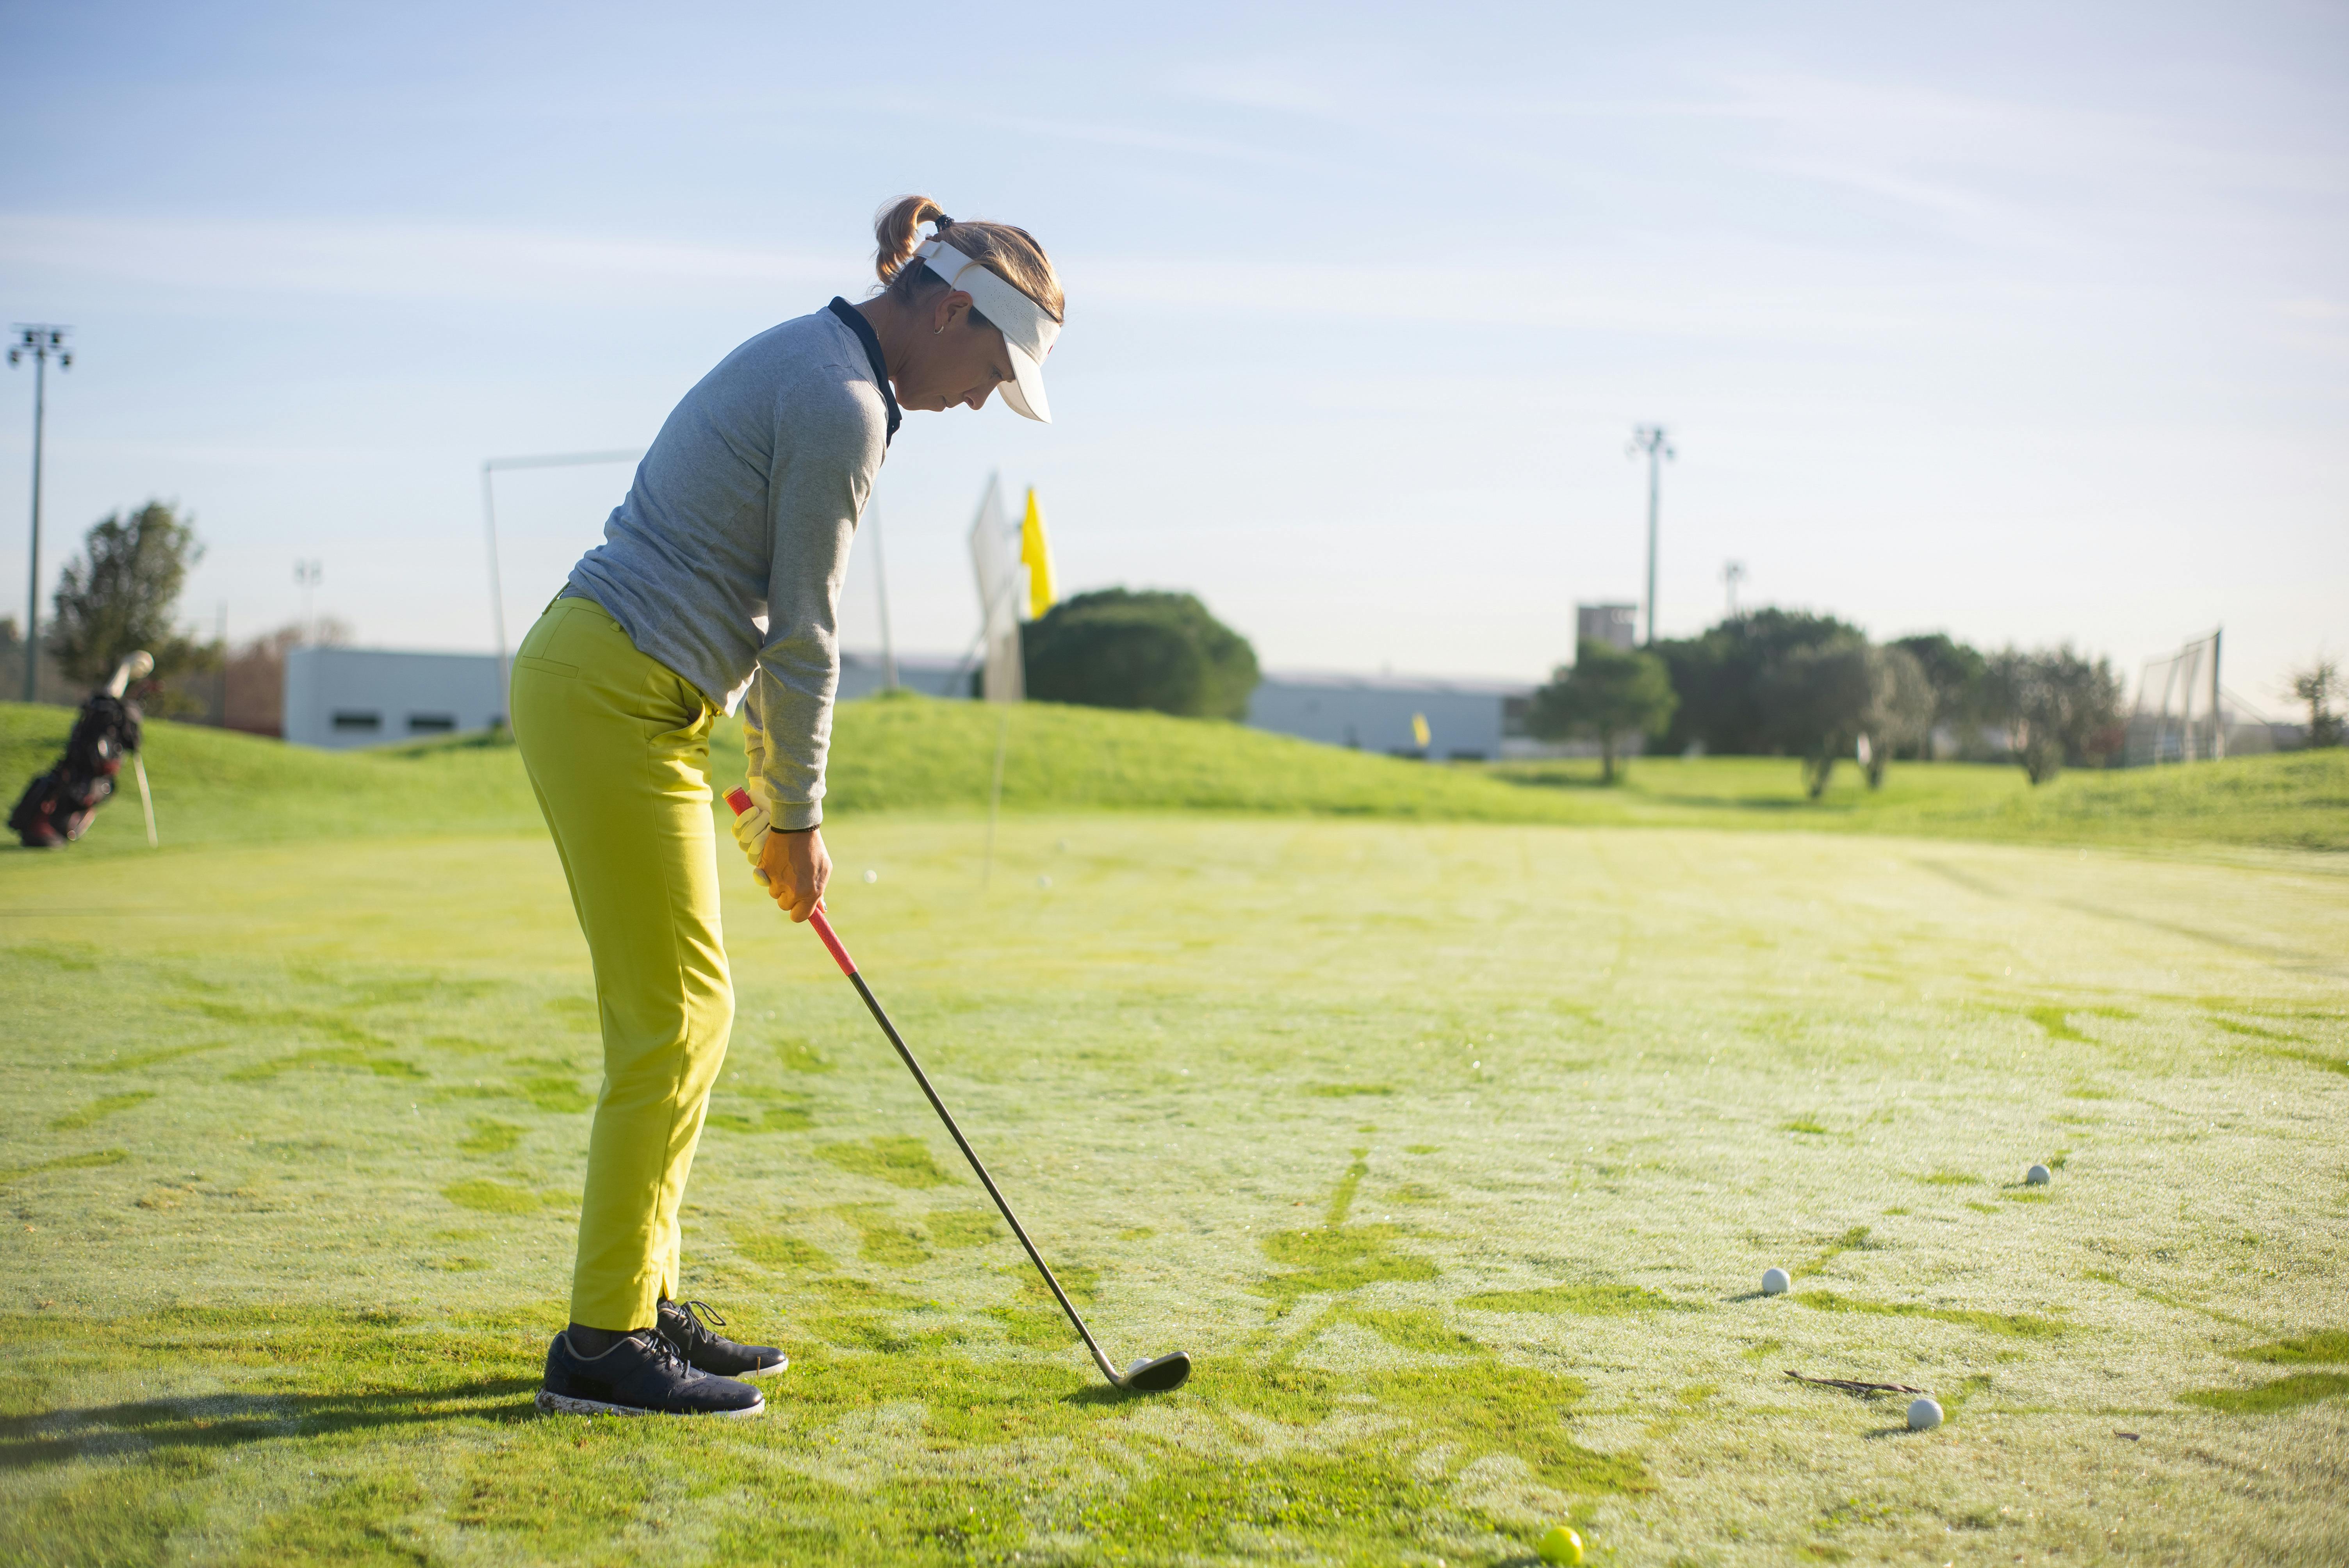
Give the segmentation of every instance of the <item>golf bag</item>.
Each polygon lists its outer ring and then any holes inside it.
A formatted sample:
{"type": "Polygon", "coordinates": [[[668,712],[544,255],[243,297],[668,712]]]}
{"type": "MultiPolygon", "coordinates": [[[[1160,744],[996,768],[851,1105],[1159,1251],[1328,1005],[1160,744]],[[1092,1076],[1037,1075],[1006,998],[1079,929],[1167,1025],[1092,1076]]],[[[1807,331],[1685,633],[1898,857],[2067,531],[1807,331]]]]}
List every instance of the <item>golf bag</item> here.
{"type": "Polygon", "coordinates": [[[10,814],[7,826],[27,848],[53,848],[82,837],[98,806],[110,797],[124,759],[140,748],[141,714],[139,706],[123,694],[128,684],[119,680],[93,692],[79,711],[61,760],[29,783],[10,814]]]}

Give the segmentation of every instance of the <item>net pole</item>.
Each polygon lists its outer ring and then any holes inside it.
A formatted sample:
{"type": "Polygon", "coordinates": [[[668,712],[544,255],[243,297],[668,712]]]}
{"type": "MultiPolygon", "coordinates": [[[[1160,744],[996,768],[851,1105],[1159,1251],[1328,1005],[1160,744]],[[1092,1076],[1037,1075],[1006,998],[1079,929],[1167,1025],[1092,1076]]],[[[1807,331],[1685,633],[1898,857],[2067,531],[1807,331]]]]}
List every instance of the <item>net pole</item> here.
{"type": "Polygon", "coordinates": [[[2212,734],[2209,755],[2213,760],[2224,759],[2226,752],[2226,739],[2221,704],[2220,661],[2222,628],[2213,631],[2210,639],[2210,702],[2212,734]]]}
{"type": "Polygon", "coordinates": [[[2155,761],[2157,767],[2167,758],[2170,723],[2170,710],[2178,664],[2178,656],[2174,655],[2165,662],[2164,687],[2156,731],[2155,761]]]}

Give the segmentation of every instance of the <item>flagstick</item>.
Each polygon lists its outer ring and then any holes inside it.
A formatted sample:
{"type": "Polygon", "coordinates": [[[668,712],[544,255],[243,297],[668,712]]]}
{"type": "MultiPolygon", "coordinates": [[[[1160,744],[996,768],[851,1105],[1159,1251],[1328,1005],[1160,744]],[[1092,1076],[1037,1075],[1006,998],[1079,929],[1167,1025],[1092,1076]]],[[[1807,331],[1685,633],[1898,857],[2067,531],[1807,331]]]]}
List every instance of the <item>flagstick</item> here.
{"type": "Polygon", "coordinates": [[[999,739],[994,763],[982,872],[982,888],[987,887],[991,880],[992,855],[997,818],[999,812],[1008,738],[1009,711],[1008,706],[999,717],[999,739]]]}
{"type": "Polygon", "coordinates": [[[133,752],[133,759],[135,771],[142,797],[147,837],[150,849],[160,847],[150,790],[142,755],[133,752]]]}

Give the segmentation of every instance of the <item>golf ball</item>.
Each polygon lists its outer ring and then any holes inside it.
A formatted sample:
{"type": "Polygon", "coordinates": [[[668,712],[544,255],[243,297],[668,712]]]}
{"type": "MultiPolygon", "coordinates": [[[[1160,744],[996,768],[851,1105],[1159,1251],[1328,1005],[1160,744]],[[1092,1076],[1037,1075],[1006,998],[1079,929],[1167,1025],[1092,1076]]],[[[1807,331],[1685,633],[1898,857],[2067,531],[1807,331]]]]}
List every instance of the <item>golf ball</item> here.
{"type": "Polygon", "coordinates": [[[1909,1407],[1907,1412],[1907,1424],[1910,1429],[1922,1431],[1935,1429],[1943,1423],[1944,1413],[1938,1402],[1929,1397],[1916,1398],[1909,1407]]]}
{"type": "Polygon", "coordinates": [[[1765,1295],[1775,1295],[1787,1293],[1791,1287],[1791,1278],[1786,1271],[1778,1267],[1773,1267],[1766,1270],[1762,1280],[1762,1290],[1765,1295]]]}
{"type": "Polygon", "coordinates": [[[1543,1563],[1554,1564],[1581,1564],[1584,1560],[1584,1547],[1580,1537],[1572,1528],[1563,1525],[1553,1526],[1537,1543],[1537,1553],[1543,1563]]]}
{"type": "Polygon", "coordinates": [[[877,883],[879,879],[877,871],[868,869],[864,873],[864,881],[868,884],[877,883]]]}
{"type": "Polygon", "coordinates": [[[2046,1165],[2034,1163],[2028,1170],[2025,1180],[2028,1184],[2035,1186],[2043,1186],[2050,1184],[2052,1181],[2052,1172],[2046,1165]]]}

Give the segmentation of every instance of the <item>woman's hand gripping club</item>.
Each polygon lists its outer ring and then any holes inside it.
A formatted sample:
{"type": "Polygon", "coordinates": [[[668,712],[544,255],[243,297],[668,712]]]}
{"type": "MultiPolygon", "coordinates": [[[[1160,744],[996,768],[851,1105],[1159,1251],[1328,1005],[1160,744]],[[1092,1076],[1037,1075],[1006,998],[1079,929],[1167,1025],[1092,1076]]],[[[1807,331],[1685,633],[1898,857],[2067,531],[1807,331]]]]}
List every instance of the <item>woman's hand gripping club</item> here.
{"type": "Polygon", "coordinates": [[[733,832],[758,876],[778,905],[795,922],[804,923],[820,905],[830,877],[831,862],[818,829],[790,830],[773,829],[764,809],[754,804],[733,817],[733,832]]]}

